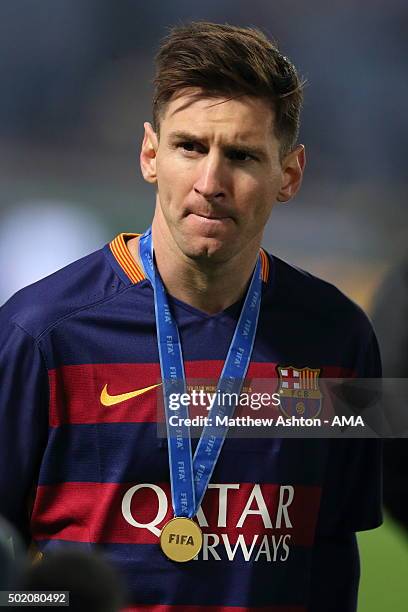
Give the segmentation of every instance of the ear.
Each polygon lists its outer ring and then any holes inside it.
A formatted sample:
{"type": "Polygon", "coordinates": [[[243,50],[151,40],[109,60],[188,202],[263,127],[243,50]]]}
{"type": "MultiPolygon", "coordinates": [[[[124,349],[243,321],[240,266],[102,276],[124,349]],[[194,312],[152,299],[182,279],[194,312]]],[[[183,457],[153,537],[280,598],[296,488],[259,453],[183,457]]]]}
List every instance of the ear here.
{"type": "Polygon", "coordinates": [[[277,199],[280,202],[286,202],[293,198],[299,189],[301,185],[306,160],[305,155],[305,148],[303,145],[299,145],[285,157],[282,162],[282,184],[278,194],[277,199]]]}
{"type": "Polygon", "coordinates": [[[156,165],[156,159],[158,147],[158,138],[156,133],[155,133],[151,124],[145,121],[144,126],[144,136],[140,156],[140,164],[143,177],[148,182],[153,184],[157,182],[156,165]]]}

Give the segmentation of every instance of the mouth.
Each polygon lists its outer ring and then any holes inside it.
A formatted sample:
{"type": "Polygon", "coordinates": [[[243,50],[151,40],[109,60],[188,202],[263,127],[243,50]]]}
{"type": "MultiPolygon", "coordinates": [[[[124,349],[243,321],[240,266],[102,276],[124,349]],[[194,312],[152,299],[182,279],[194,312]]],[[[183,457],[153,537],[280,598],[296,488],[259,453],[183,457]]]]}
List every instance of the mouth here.
{"type": "Polygon", "coordinates": [[[198,217],[205,220],[212,221],[218,221],[229,218],[231,218],[225,215],[208,215],[196,213],[191,213],[198,217]]]}
{"type": "Polygon", "coordinates": [[[212,213],[208,214],[208,213],[197,211],[189,211],[188,215],[190,215],[196,217],[204,222],[211,222],[224,221],[230,219],[231,221],[232,217],[231,216],[224,213],[212,213]]]}
{"type": "Polygon", "coordinates": [[[196,226],[201,228],[205,232],[209,232],[216,231],[227,228],[233,220],[230,216],[222,215],[211,215],[196,213],[190,213],[189,216],[191,220],[196,226]]]}

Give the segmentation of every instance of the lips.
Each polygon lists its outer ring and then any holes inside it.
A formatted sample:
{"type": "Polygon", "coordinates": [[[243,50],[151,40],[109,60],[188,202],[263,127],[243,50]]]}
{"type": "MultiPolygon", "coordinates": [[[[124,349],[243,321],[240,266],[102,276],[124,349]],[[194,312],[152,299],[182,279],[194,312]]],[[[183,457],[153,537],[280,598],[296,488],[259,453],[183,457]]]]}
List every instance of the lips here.
{"type": "Polygon", "coordinates": [[[227,215],[215,215],[213,214],[209,215],[201,213],[194,212],[189,214],[194,214],[194,215],[204,219],[211,220],[220,220],[228,218],[231,218],[227,215]]]}
{"type": "Polygon", "coordinates": [[[231,211],[227,210],[225,207],[219,206],[215,206],[211,207],[203,205],[203,206],[198,205],[195,206],[193,205],[186,208],[185,216],[193,215],[204,220],[215,221],[220,221],[226,219],[233,219],[233,215],[231,215],[231,211]]]}
{"type": "Polygon", "coordinates": [[[218,229],[229,225],[233,221],[232,217],[224,215],[205,215],[197,213],[190,213],[188,215],[194,224],[200,227],[205,231],[207,230],[210,231],[218,229]]]}

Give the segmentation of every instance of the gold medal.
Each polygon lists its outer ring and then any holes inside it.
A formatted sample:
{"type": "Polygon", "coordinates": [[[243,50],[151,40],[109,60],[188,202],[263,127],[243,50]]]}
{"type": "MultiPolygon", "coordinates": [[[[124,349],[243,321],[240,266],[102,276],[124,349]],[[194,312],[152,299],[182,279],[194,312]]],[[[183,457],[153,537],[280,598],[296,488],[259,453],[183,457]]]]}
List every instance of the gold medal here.
{"type": "Polygon", "coordinates": [[[170,560],[178,562],[186,562],[192,560],[201,550],[203,538],[202,532],[198,524],[190,518],[184,517],[175,517],[165,524],[161,532],[160,539],[160,545],[163,552],[170,560]]]}

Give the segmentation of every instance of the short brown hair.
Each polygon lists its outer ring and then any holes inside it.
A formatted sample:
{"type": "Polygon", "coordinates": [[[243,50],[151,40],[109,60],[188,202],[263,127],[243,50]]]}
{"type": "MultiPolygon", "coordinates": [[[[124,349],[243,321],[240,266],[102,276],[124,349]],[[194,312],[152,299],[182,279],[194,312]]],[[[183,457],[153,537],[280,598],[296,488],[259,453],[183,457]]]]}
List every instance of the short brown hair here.
{"type": "Polygon", "coordinates": [[[300,122],[300,114],[303,98],[303,85],[294,66],[260,30],[252,28],[246,28],[200,21],[174,27],[163,41],[156,56],[156,74],[154,82],[153,111],[153,126],[156,132],[159,130],[160,119],[164,114],[167,104],[176,93],[188,87],[200,88],[216,96],[223,95],[231,96],[246,95],[264,98],[271,104],[275,113],[275,133],[281,144],[281,156],[294,149],[298,135],[300,122]]]}

